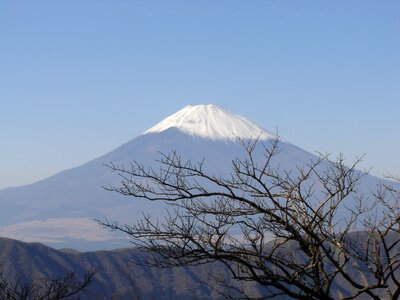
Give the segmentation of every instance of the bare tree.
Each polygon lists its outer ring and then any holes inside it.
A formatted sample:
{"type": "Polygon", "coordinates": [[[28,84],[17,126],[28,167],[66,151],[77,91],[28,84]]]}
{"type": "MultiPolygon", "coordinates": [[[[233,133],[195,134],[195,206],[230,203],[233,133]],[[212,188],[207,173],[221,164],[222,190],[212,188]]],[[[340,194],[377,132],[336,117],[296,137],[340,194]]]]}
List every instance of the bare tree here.
{"type": "Polygon", "coordinates": [[[79,294],[83,292],[91,282],[97,272],[95,269],[87,271],[81,279],[75,272],[71,272],[64,276],[47,279],[43,279],[31,282],[26,281],[19,277],[18,276],[13,279],[8,278],[1,273],[0,274],[0,299],[15,300],[46,300],[71,299],[75,296],[78,298],[79,294]]]}
{"type": "MultiPolygon", "coordinates": [[[[367,269],[369,274],[374,278],[375,282],[385,288],[385,296],[389,299],[400,299],[400,195],[400,191],[387,184],[382,184],[374,194],[375,204],[376,209],[363,220],[363,227],[364,231],[356,234],[363,237],[361,242],[359,237],[348,242],[348,251],[357,261],[357,268],[363,272],[367,269]]],[[[400,179],[392,177],[396,182],[400,179]]]]}
{"type": "Polygon", "coordinates": [[[186,266],[220,261],[227,269],[233,279],[244,285],[228,285],[224,295],[229,296],[228,291],[239,290],[242,297],[251,298],[245,283],[255,283],[265,289],[261,298],[272,298],[282,296],[298,299],[352,299],[359,297],[378,299],[384,297],[397,299],[399,295],[398,271],[400,250],[397,246],[399,239],[399,222],[398,194],[389,187],[384,187],[368,201],[358,191],[358,186],[363,174],[356,170],[359,160],[347,167],[342,156],[333,162],[327,154],[294,170],[281,170],[272,163],[280,151],[278,138],[267,145],[256,141],[243,142],[247,157],[232,161],[232,175],[223,177],[208,173],[203,162],[184,161],[176,152],[161,154],[159,170],[134,162],[128,167],[111,163],[107,165],[122,177],[121,186],[111,186],[106,189],[125,195],[155,201],[166,201],[170,206],[163,221],[146,216],[132,226],[100,220],[105,227],[124,232],[133,238],[132,242],[152,255],[149,264],[158,267],[186,266]],[[254,158],[256,147],[263,147],[264,159],[261,163],[254,158]],[[362,227],[362,232],[351,232],[362,227]],[[380,212],[371,217],[371,211],[380,212]],[[384,215],[383,208],[391,212],[384,215]],[[389,192],[394,199],[388,199],[389,192]]]}

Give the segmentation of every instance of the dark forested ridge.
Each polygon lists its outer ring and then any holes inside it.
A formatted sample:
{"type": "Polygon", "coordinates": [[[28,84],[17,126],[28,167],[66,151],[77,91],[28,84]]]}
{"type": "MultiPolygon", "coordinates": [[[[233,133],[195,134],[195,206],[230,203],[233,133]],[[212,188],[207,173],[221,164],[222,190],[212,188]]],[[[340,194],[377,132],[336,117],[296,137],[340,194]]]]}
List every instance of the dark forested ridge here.
{"type": "Polygon", "coordinates": [[[52,278],[65,275],[73,271],[82,276],[88,270],[96,268],[98,272],[87,289],[80,295],[81,299],[220,299],[221,297],[216,291],[201,282],[209,280],[209,274],[216,271],[216,265],[204,265],[195,267],[162,269],[147,267],[139,264],[145,255],[135,248],[130,248],[108,251],[80,252],[68,249],[62,250],[56,250],[38,243],[27,243],[6,238],[0,238],[0,269],[8,280],[13,280],[18,277],[27,282],[34,280],[39,281],[45,278],[52,278]]]}
{"type": "MultiPolygon", "coordinates": [[[[40,284],[41,280],[62,277],[73,271],[81,279],[87,271],[94,269],[98,270],[88,287],[79,295],[80,299],[215,299],[225,299],[219,292],[226,293],[210,275],[223,274],[228,284],[232,285],[233,281],[229,277],[226,269],[216,263],[204,264],[198,266],[167,268],[148,267],[143,264],[146,254],[135,248],[129,248],[106,251],[80,252],[70,249],[56,250],[38,243],[27,243],[6,238],[0,238],[0,271],[7,280],[12,281],[19,278],[25,282],[34,282],[40,284]]],[[[339,277],[334,281],[333,295],[335,299],[344,297],[351,288],[339,277]]],[[[247,283],[247,289],[253,297],[264,295],[269,292],[256,286],[252,283],[247,283]]],[[[349,238],[358,243],[363,243],[367,237],[360,232],[350,234],[349,238]]],[[[360,269],[356,265],[352,273],[354,278],[369,280],[366,275],[360,273],[360,269]]],[[[298,247],[294,244],[284,250],[294,254],[298,258],[302,257],[298,247]]],[[[289,297],[281,294],[277,299],[292,299],[289,297]]],[[[391,235],[388,239],[398,239],[399,235],[391,235]]],[[[383,291],[380,298],[388,299],[383,291]]],[[[364,296],[360,296],[356,299],[368,299],[364,296]]]]}

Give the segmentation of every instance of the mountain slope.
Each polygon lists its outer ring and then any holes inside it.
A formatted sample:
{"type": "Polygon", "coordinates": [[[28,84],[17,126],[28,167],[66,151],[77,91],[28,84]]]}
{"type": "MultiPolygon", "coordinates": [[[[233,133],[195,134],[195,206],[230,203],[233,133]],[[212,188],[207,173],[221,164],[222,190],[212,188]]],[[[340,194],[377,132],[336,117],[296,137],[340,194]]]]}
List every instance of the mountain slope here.
{"type": "MultiPolygon", "coordinates": [[[[127,248],[108,251],[80,252],[68,249],[56,250],[38,243],[26,243],[10,239],[0,238],[0,270],[8,281],[12,281],[16,278],[21,278],[22,282],[33,282],[40,283],[42,279],[59,278],[71,272],[75,272],[80,279],[88,270],[97,269],[96,273],[88,287],[79,295],[81,299],[127,299],[131,300],[148,299],[175,299],[179,300],[190,299],[227,299],[218,292],[227,292],[209,275],[216,276],[225,275],[226,284],[234,286],[238,285],[229,276],[227,270],[222,265],[215,263],[203,264],[196,266],[164,269],[147,267],[143,265],[147,255],[135,248],[127,248]]],[[[354,288],[338,275],[332,284],[331,296],[336,299],[343,298],[354,288]]],[[[246,286],[246,291],[253,297],[264,296],[271,292],[251,282],[241,283],[246,286]]],[[[355,267],[351,272],[352,279],[360,278],[364,281],[373,279],[367,277],[359,268],[355,267]]],[[[289,251],[298,258],[301,256],[296,245],[287,245],[284,251],[289,251]]],[[[348,235],[351,240],[365,241],[365,236],[361,233],[348,235]]],[[[386,299],[387,295],[382,289],[380,299],[386,299]]],[[[292,299],[287,296],[281,295],[275,299],[292,299]]],[[[398,233],[387,239],[399,239],[398,233]]],[[[365,295],[356,299],[366,299],[365,295]]]]}
{"type": "Polygon", "coordinates": [[[261,140],[266,140],[274,137],[275,136],[255,124],[240,116],[234,114],[214,105],[201,105],[193,106],[189,105],[176,113],[165,119],[148,130],[144,133],[156,133],[164,131],[170,128],[176,128],[189,135],[201,137],[214,140],[225,140],[250,139],[258,138],[261,140]]]}
{"type": "MultiPolygon", "coordinates": [[[[215,285],[209,280],[209,274],[221,269],[217,264],[192,267],[165,269],[151,268],[141,265],[146,255],[134,248],[128,248],[110,251],[80,252],[68,250],[56,250],[37,243],[30,244],[10,239],[0,238],[0,270],[7,279],[11,281],[19,276],[23,282],[30,282],[64,276],[70,272],[74,272],[81,277],[86,271],[94,269],[98,270],[92,281],[84,293],[80,294],[81,299],[192,299],[223,299],[216,291],[201,282],[207,282],[211,285],[215,285]]],[[[257,289],[253,291],[257,294],[257,289]]]]}
{"type": "MultiPolygon", "coordinates": [[[[195,161],[205,160],[205,167],[208,172],[218,175],[226,175],[230,173],[232,159],[245,157],[245,151],[239,139],[254,139],[259,138],[261,142],[268,144],[273,135],[243,118],[212,105],[187,106],[186,107],[153,127],[143,134],[112,151],[79,167],[64,171],[41,181],[25,186],[5,189],[0,191],[0,235],[30,241],[39,241],[57,247],[75,247],[81,249],[106,249],[124,246],[128,244],[124,236],[119,236],[99,227],[93,219],[107,219],[131,223],[142,216],[142,211],[161,218],[164,213],[165,205],[138,199],[130,199],[104,190],[101,186],[118,185],[120,180],[117,174],[111,172],[104,164],[113,163],[128,166],[134,160],[149,166],[157,167],[156,160],[160,158],[160,152],[166,154],[174,150],[184,159],[195,161]]],[[[281,152],[276,156],[275,165],[283,170],[290,170],[316,159],[314,155],[309,153],[290,143],[280,142],[281,152]]],[[[363,190],[368,194],[381,180],[371,176],[364,176],[363,190]]],[[[264,151],[260,146],[255,153],[255,159],[261,162],[264,158],[264,151]]]]}

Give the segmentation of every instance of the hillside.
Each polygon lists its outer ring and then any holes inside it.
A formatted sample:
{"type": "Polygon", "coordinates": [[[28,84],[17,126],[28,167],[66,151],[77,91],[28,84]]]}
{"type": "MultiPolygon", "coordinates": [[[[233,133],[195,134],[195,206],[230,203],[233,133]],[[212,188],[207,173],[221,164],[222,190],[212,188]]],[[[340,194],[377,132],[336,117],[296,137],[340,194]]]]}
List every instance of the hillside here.
{"type": "MultiPolygon", "coordinates": [[[[143,265],[146,254],[134,248],[127,248],[108,251],[81,252],[70,249],[56,250],[38,243],[27,243],[6,238],[0,238],[0,270],[7,279],[11,281],[21,277],[23,282],[40,282],[45,279],[63,276],[72,271],[81,277],[86,271],[94,268],[98,270],[89,286],[79,296],[83,299],[175,299],[181,300],[188,299],[194,300],[207,299],[224,299],[218,292],[224,291],[210,275],[223,274],[227,283],[233,283],[225,269],[215,263],[201,265],[194,267],[187,267],[164,269],[147,267],[143,265]]],[[[334,298],[342,298],[351,287],[339,276],[333,283],[333,291],[334,298]]],[[[246,285],[252,296],[266,295],[268,292],[256,286],[252,282],[246,285]]],[[[351,273],[353,279],[369,280],[365,273],[362,273],[355,267],[351,273]]],[[[292,244],[284,251],[289,251],[298,258],[302,257],[296,245],[292,244]]],[[[353,241],[363,241],[367,237],[362,233],[354,233],[349,236],[353,241]]],[[[387,237],[392,241],[399,238],[398,234],[387,237]]],[[[291,299],[287,296],[282,295],[275,299],[291,299]]],[[[382,291],[381,296],[385,300],[386,294],[382,291]]],[[[363,296],[356,299],[370,299],[363,296]]]]}
{"type": "Polygon", "coordinates": [[[201,283],[205,281],[215,286],[208,275],[221,269],[214,264],[194,267],[165,269],[151,268],[141,265],[145,255],[136,249],[132,248],[121,249],[110,251],[80,252],[70,249],[56,250],[38,243],[27,243],[6,238],[0,238],[0,269],[9,280],[19,277],[26,282],[48,278],[60,277],[74,271],[81,276],[88,270],[96,268],[98,272],[89,286],[81,296],[84,299],[218,299],[222,298],[216,291],[201,283]]]}
{"type": "MultiPolygon", "coordinates": [[[[135,160],[146,166],[158,167],[156,160],[160,158],[160,152],[166,154],[174,150],[185,160],[196,162],[204,160],[204,166],[210,174],[228,176],[232,170],[232,160],[236,158],[245,158],[246,154],[240,139],[249,140],[259,138],[260,143],[268,143],[274,135],[251,122],[220,107],[212,105],[198,105],[186,107],[155,125],[147,131],[115,149],[78,167],[63,171],[55,175],[29,185],[0,190],[0,235],[8,237],[33,242],[40,242],[56,248],[68,247],[83,250],[97,250],[121,248],[129,246],[125,236],[118,235],[102,228],[93,219],[117,221],[130,224],[141,218],[142,212],[149,213],[154,217],[161,217],[165,215],[165,205],[160,202],[156,203],[122,196],[116,193],[105,191],[102,186],[118,186],[121,178],[104,165],[111,163],[128,166],[135,160]]],[[[296,170],[298,166],[303,166],[318,157],[283,139],[280,145],[280,153],[274,158],[273,167],[289,171],[296,170]]],[[[362,180],[359,192],[368,195],[385,180],[367,175],[362,180]]],[[[261,146],[254,151],[254,159],[261,164],[265,157],[265,149],[261,146]]]]}

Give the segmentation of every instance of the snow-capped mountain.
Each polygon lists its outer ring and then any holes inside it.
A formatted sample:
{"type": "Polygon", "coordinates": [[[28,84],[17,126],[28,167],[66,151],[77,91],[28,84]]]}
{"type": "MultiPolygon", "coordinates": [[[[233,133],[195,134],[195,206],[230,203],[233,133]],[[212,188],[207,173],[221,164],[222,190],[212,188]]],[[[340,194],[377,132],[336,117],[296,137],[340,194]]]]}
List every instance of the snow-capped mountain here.
{"type": "MultiPolygon", "coordinates": [[[[165,207],[159,203],[125,197],[104,190],[101,186],[118,185],[120,180],[117,174],[111,172],[104,164],[111,163],[128,165],[134,160],[149,166],[155,166],[161,152],[166,154],[174,150],[184,159],[195,161],[205,160],[205,168],[216,175],[230,173],[232,159],[245,157],[245,151],[240,139],[258,139],[263,142],[268,142],[274,135],[244,118],[213,105],[197,105],[186,107],[157,124],[141,135],[112,151],[81,166],[61,172],[48,178],[26,186],[5,189],[0,191],[0,235],[30,241],[40,241],[56,247],[74,247],[83,249],[110,248],[129,245],[127,241],[122,241],[107,230],[100,227],[93,219],[102,219],[117,220],[123,223],[131,223],[141,217],[143,212],[162,217],[165,207]]],[[[281,151],[276,158],[276,163],[281,169],[289,170],[309,162],[317,157],[288,142],[281,142],[281,151]]],[[[371,176],[364,176],[363,186],[374,188],[381,179],[371,176]]],[[[264,151],[255,152],[255,159],[263,159],[264,151]]]]}
{"type": "Polygon", "coordinates": [[[271,134],[271,133],[242,117],[227,111],[220,107],[213,105],[199,105],[193,106],[189,105],[160,122],[145,132],[145,134],[150,133],[159,133],[171,128],[176,128],[186,134],[214,140],[218,140],[235,141],[239,139],[253,139],[258,138],[261,140],[266,140],[275,136],[271,134]]]}

